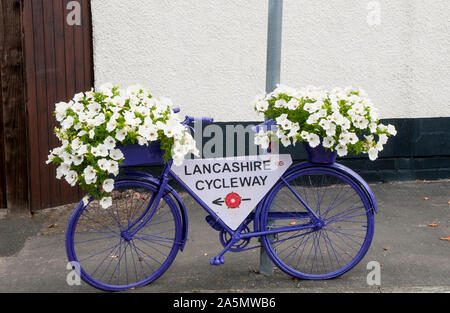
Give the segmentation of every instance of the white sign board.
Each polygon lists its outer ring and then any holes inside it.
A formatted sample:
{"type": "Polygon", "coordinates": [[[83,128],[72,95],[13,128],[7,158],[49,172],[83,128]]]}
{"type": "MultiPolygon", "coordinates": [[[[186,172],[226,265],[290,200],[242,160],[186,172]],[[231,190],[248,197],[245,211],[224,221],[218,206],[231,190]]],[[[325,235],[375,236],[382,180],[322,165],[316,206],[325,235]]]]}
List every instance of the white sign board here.
{"type": "Polygon", "coordinates": [[[291,165],[292,161],[291,155],[262,155],[258,156],[237,157],[214,159],[203,159],[185,160],[182,166],[173,166],[172,171],[203,201],[211,208],[223,222],[233,230],[237,229],[280,178],[291,165]]]}

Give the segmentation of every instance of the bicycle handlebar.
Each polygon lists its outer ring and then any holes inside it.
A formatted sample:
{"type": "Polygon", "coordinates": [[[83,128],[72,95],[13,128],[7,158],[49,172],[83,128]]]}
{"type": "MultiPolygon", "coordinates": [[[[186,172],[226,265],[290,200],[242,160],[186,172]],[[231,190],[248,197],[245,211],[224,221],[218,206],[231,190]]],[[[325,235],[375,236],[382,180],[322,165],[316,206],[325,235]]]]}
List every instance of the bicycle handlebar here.
{"type": "Polygon", "coordinates": [[[215,122],[213,118],[205,117],[198,117],[186,116],[186,120],[184,122],[185,125],[188,125],[193,123],[194,122],[211,123],[215,122]]]}

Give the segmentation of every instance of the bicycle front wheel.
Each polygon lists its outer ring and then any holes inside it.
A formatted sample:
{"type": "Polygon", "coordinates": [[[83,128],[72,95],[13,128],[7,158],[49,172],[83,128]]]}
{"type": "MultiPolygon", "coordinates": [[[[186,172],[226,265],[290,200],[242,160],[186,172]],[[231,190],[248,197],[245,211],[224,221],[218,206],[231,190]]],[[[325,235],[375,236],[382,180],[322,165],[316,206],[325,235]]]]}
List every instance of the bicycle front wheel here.
{"type": "Polygon", "coordinates": [[[280,228],[304,226],[305,229],[282,232],[275,235],[262,237],[263,244],[269,256],[276,265],[287,274],[298,278],[315,280],[324,279],[330,279],[341,275],[353,268],[364,256],[370,247],[374,232],[374,217],[371,204],[364,190],[347,174],[332,168],[318,167],[300,169],[288,175],[274,187],[268,196],[261,215],[260,227],[261,231],[270,229],[275,231],[280,228]],[[301,202],[300,197],[323,222],[323,225],[306,228],[314,223],[314,218],[301,202]]]}
{"type": "Polygon", "coordinates": [[[177,206],[168,194],[163,197],[150,220],[135,235],[131,236],[132,231],[150,214],[151,210],[146,213],[146,209],[157,193],[156,187],[148,183],[141,181],[128,180],[115,182],[115,189],[112,193],[113,205],[106,210],[101,207],[98,200],[92,199],[86,206],[80,201],[69,222],[66,235],[66,248],[69,261],[79,265],[81,279],[99,289],[109,291],[120,291],[146,285],[160,277],[169,267],[178,253],[182,232],[181,219],[177,206]]]}

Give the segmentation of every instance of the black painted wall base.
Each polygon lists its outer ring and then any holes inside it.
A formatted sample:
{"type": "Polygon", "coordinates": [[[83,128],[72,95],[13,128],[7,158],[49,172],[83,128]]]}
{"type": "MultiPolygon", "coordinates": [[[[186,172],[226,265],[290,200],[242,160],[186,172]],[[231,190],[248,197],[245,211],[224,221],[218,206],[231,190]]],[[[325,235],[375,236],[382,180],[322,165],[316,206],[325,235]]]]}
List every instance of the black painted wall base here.
{"type": "MultiPolygon", "coordinates": [[[[342,158],[338,158],[338,162],[353,169],[369,182],[380,182],[414,180],[433,180],[450,178],[450,117],[438,118],[394,119],[383,120],[382,123],[395,125],[398,132],[397,137],[391,137],[384,150],[380,152],[379,159],[373,162],[365,155],[342,158]]],[[[281,149],[280,153],[290,153],[296,163],[306,159],[306,155],[301,144],[296,147],[290,147],[286,149],[281,149]]],[[[246,126],[259,124],[259,122],[231,122],[227,123],[216,123],[222,130],[226,136],[226,128],[241,125],[246,126]]],[[[160,169],[157,165],[141,169],[157,175],[160,169]]],[[[225,137],[223,141],[225,152],[227,140],[233,140],[225,137]]],[[[203,137],[203,145],[211,138],[203,137]]],[[[250,142],[247,134],[247,144],[250,142]]]]}

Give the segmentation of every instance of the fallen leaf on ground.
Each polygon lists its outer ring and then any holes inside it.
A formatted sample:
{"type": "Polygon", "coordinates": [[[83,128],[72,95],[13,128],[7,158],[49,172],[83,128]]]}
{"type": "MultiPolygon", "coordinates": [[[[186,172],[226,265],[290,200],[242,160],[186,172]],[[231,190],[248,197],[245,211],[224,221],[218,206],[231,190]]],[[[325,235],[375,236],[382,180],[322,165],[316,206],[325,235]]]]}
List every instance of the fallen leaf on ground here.
{"type": "Polygon", "coordinates": [[[383,248],[384,251],[388,251],[388,248],[383,248]]]}
{"type": "Polygon", "coordinates": [[[57,224],[53,224],[47,227],[50,229],[55,228],[56,228],[57,224]]]}
{"type": "Polygon", "coordinates": [[[433,222],[434,223],[429,223],[428,226],[431,227],[438,227],[439,225],[438,224],[433,222]]]}
{"type": "Polygon", "coordinates": [[[446,237],[439,238],[441,239],[439,240],[450,241],[450,236],[446,237]]]}
{"type": "Polygon", "coordinates": [[[424,201],[425,199],[426,201],[431,199],[428,197],[424,197],[424,201]]]}

